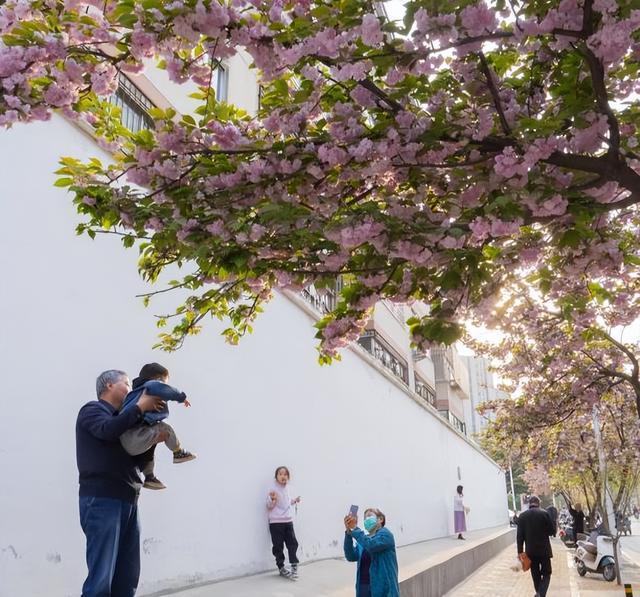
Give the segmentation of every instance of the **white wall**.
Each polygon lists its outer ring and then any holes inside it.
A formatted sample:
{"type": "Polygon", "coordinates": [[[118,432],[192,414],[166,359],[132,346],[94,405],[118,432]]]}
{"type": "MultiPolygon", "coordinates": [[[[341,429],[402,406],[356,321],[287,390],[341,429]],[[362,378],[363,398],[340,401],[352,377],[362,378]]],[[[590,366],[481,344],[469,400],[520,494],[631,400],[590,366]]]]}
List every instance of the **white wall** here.
{"type": "Polygon", "coordinates": [[[163,310],[159,303],[146,310],[134,295],[144,289],[136,274],[136,251],[123,251],[114,237],[102,237],[94,241],[73,234],[77,218],[68,195],[51,187],[59,155],[99,155],[91,140],[58,117],[49,123],[19,127],[0,136],[0,253],[2,330],[0,348],[3,380],[0,453],[0,597],[77,597],[84,575],[84,540],[78,520],[74,425],[79,406],[93,398],[95,375],[107,368],[124,368],[133,376],[143,363],[157,359],[171,370],[173,383],[188,392],[193,408],[172,407],[170,419],[187,449],[198,452],[198,460],[177,467],[171,464],[168,451],[159,448],[156,471],[169,488],[161,492],[144,491],[140,500],[143,531],[142,592],[267,569],[272,565],[264,507],[264,491],[274,468],[282,463],[291,467],[295,489],[304,497],[296,522],[303,560],[341,555],[342,519],[350,503],[379,506],[385,513],[400,545],[452,533],[452,501],[460,466],[473,529],[506,522],[505,479],[497,467],[434,414],[423,408],[355,352],[345,351],[342,362],[329,367],[317,366],[311,318],[286,298],[277,297],[256,324],[256,332],[237,347],[227,346],[219,335],[223,325],[212,321],[201,336],[190,339],[180,352],[168,355],[150,350],[156,336],[152,315],[163,310]]]}

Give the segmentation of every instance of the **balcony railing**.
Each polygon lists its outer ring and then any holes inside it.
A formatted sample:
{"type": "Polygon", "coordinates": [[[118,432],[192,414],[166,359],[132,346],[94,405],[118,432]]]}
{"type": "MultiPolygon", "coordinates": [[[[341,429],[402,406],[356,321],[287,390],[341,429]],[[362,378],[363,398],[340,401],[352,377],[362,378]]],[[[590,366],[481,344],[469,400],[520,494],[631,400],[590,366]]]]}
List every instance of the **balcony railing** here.
{"type": "Polygon", "coordinates": [[[414,378],[415,384],[415,390],[417,394],[421,396],[424,400],[430,404],[435,407],[436,405],[436,395],[434,390],[416,374],[414,378]]]}
{"type": "Polygon", "coordinates": [[[326,289],[319,292],[314,286],[309,286],[301,291],[302,296],[314,309],[323,314],[325,314],[333,310],[336,305],[336,296],[335,291],[326,289]]]}
{"type": "Polygon", "coordinates": [[[465,435],[467,434],[466,424],[456,416],[448,410],[442,410],[444,411],[439,411],[443,418],[447,419],[452,426],[461,433],[465,435]]]}
{"type": "Polygon", "coordinates": [[[315,310],[322,314],[328,313],[334,310],[337,304],[338,296],[342,288],[342,279],[338,277],[333,288],[328,288],[318,289],[312,284],[302,290],[301,295],[315,310]]]}
{"type": "Polygon", "coordinates": [[[362,346],[377,360],[392,373],[408,385],[408,366],[406,361],[400,357],[378,333],[374,329],[366,332],[359,338],[358,343],[362,346]]]}

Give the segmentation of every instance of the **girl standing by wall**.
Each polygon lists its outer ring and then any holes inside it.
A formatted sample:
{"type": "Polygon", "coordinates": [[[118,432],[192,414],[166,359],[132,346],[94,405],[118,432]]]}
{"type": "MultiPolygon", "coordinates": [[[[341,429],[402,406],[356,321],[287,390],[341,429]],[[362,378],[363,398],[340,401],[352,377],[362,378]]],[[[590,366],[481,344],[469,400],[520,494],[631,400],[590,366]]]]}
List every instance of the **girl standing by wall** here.
{"type": "Polygon", "coordinates": [[[298,561],[297,554],[298,544],[293,527],[292,506],[300,502],[300,495],[292,499],[289,494],[287,485],[290,479],[290,472],[286,466],[279,466],[275,472],[275,479],[272,487],[267,496],[267,504],[269,524],[269,528],[273,546],[272,550],[280,575],[286,578],[298,579],[298,561]],[[285,567],[284,545],[286,545],[291,567],[291,571],[285,567]]]}

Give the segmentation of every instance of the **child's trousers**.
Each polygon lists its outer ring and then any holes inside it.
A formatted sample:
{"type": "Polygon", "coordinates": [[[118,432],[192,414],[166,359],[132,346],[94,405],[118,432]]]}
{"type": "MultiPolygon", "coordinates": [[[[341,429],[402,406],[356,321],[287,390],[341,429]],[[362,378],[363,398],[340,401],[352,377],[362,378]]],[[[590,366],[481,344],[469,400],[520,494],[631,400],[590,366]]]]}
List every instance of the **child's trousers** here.
{"type": "Polygon", "coordinates": [[[175,451],[180,447],[179,441],[172,427],[163,421],[153,425],[149,425],[145,423],[136,426],[124,432],[120,437],[121,444],[130,455],[136,456],[145,452],[155,444],[158,433],[162,432],[166,432],[167,436],[165,443],[170,450],[175,451]]]}
{"type": "Polygon", "coordinates": [[[269,526],[273,547],[272,552],[276,560],[277,567],[281,568],[284,564],[285,559],[283,546],[286,544],[290,564],[298,564],[297,552],[298,544],[294,531],[293,522],[283,522],[281,523],[270,523],[269,526]]]}

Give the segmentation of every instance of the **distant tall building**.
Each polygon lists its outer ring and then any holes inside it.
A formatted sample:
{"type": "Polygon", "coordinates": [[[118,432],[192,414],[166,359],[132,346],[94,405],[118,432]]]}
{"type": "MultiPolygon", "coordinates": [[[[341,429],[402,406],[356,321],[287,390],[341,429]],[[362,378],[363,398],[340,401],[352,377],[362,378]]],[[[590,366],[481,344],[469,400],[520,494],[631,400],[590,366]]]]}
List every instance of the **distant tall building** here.
{"type": "Polygon", "coordinates": [[[469,377],[470,399],[468,404],[469,408],[469,412],[467,416],[470,424],[470,433],[475,434],[480,433],[486,426],[490,418],[485,415],[480,415],[477,410],[478,406],[487,401],[496,399],[505,396],[504,393],[497,389],[492,372],[490,370],[490,363],[485,357],[471,356],[462,356],[467,368],[469,377]]]}
{"type": "Polygon", "coordinates": [[[470,431],[468,414],[469,408],[468,404],[470,396],[469,376],[465,362],[454,346],[442,346],[431,349],[431,357],[434,367],[436,391],[436,406],[441,415],[449,421],[452,426],[466,435],[470,431]]]}

